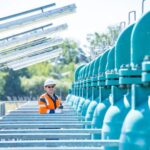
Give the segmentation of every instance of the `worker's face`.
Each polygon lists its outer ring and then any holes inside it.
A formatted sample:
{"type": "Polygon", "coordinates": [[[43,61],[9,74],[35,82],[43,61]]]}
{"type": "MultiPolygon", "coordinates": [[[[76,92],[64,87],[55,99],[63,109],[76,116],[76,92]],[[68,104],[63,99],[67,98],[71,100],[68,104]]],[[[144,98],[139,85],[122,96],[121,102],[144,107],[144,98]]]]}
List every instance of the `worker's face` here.
{"type": "Polygon", "coordinates": [[[48,85],[44,87],[45,91],[50,95],[54,94],[55,89],[55,85],[48,85]]]}

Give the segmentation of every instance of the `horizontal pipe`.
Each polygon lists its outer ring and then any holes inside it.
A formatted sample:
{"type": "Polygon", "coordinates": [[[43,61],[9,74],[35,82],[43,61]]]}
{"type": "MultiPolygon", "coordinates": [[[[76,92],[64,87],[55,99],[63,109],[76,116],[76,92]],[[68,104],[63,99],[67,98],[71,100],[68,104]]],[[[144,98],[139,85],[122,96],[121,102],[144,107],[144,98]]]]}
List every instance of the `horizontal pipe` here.
{"type": "Polygon", "coordinates": [[[39,121],[37,120],[42,121],[50,121],[48,120],[55,121],[59,120],[62,121],[75,121],[82,120],[85,118],[83,117],[75,117],[77,116],[73,117],[69,116],[71,117],[58,117],[60,116],[54,117],[41,117],[43,116],[39,117],[14,117],[16,116],[12,117],[8,117],[2,116],[4,117],[0,118],[6,121],[39,121]]]}
{"type": "Polygon", "coordinates": [[[11,139],[24,140],[40,140],[45,139],[52,140],[57,139],[55,140],[60,139],[58,140],[63,139],[67,140],[72,139],[90,139],[91,137],[91,135],[87,133],[62,133],[64,134],[60,133],[33,133],[35,134],[31,133],[6,133],[4,134],[0,134],[0,139],[4,139],[2,140],[6,139],[9,140],[7,139],[13,140],[11,139]]]}
{"type": "Polygon", "coordinates": [[[118,147],[119,141],[117,140],[66,140],[68,141],[64,140],[58,140],[42,141],[36,141],[32,140],[34,141],[0,141],[0,147],[14,147],[12,146],[19,147],[41,147],[45,146],[50,147],[60,147],[64,146],[71,147],[89,147],[87,146],[92,147],[99,147],[103,146],[112,147],[118,147]]]}
{"type": "Polygon", "coordinates": [[[55,129],[56,128],[61,128],[59,129],[64,128],[82,128],[85,126],[81,123],[76,123],[78,124],[0,124],[0,129],[46,129],[44,128],[48,129],[52,129],[51,128],[55,129]]]}
{"type": "Polygon", "coordinates": [[[38,129],[40,130],[34,129],[29,129],[27,130],[23,129],[13,130],[9,129],[11,130],[0,130],[0,134],[11,133],[9,134],[14,133],[20,133],[18,134],[27,133],[33,133],[31,134],[36,133],[87,133],[92,134],[97,133],[101,133],[101,129],[60,129],[62,130],[58,129],[38,129]]]}
{"type": "Polygon", "coordinates": [[[52,19],[62,16],[75,12],[76,6],[75,4],[71,4],[60,8],[58,8],[51,10],[41,13],[30,16],[15,20],[16,21],[11,21],[4,23],[0,25],[0,32],[5,31],[9,29],[15,28],[16,29],[20,27],[22,28],[23,26],[32,25],[32,27],[34,23],[40,23],[38,22],[46,20],[50,21],[50,19],[52,19]]]}
{"type": "MultiPolygon", "coordinates": [[[[23,147],[25,148],[19,147],[13,147],[9,148],[5,148],[5,150],[62,150],[62,147],[60,147],[61,148],[57,147],[39,147],[41,148],[37,147],[23,147]]],[[[103,150],[103,148],[95,147],[63,147],[64,148],[66,149],[64,150],[103,150]]],[[[0,148],[0,150],[4,150],[4,148],[0,148]]]]}
{"type": "Polygon", "coordinates": [[[13,125],[14,124],[19,124],[17,125],[22,124],[30,124],[28,125],[33,124],[38,124],[36,125],[41,124],[45,124],[49,125],[54,124],[78,124],[91,125],[91,121],[66,121],[68,120],[64,121],[58,121],[60,120],[54,121],[43,121],[45,120],[41,121],[12,121],[0,120],[0,125],[5,124],[9,124],[13,125]]]}
{"type": "Polygon", "coordinates": [[[47,5],[36,8],[26,11],[19,13],[8,16],[0,18],[0,22],[1,21],[9,19],[23,15],[25,15],[29,13],[33,13],[33,12],[45,9],[56,5],[57,4],[54,3],[47,5]]]}

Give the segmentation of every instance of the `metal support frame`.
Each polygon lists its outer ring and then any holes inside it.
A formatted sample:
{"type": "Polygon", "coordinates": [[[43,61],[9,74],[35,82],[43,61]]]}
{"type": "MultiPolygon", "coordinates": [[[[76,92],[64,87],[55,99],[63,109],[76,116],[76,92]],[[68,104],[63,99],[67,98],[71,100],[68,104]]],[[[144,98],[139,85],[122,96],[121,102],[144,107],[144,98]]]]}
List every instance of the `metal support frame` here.
{"type": "Polygon", "coordinates": [[[62,44],[63,40],[59,38],[55,38],[57,39],[50,39],[43,43],[35,46],[24,49],[19,51],[14,51],[16,52],[9,53],[5,55],[1,55],[0,59],[0,63],[4,63],[12,61],[22,57],[31,55],[32,54],[40,51],[44,49],[48,48],[62,44]]]}
{"type": "MultiPolygon", "coordinates": [[[[45,61],[58,57],[62,52],[61,48],[59,51],[59,52],[53,54],[52,52],[49,52],[49,54],[47,53],[49,55],[44,56],[41,58],[39,58],[35,60],[33,59],[26,63],[24,62],[25,63],[17,66],[13,66],[12,68],[13,70],[17,70],[22,69],[35,64],[45,61]]],[[[39,56],[41,57],[40,54],[39,56]]]]}
{"type": "MultiPolygon", "coordinates": [[[[38,14],[37,14],[30,16],[19,19],[12,21],[1,24],[0,25],[0,32],[4,31],[8,30],[7,31],[14,28],[17,29],[21,27],[21,28],[25,26],[33,24],[32,25],[33,27],[34,23],[38,23],[42,21],[42,22],[46,20],[50,21],[52,19],[62,16],[75,12],[76,6],[75,4],[71,4],[60,8],[58,8],[51,10],[38,14]]],[[[17,17],[17,16],[18,15],[14,16],[17,17]]],[[[7,18],[9,18],[8,16],[7,18]]]]}
{"type": "Polygon", "coordinates": [[[58,32],[62,31],[68,28],[68,25],[66,24],[63,24],[49,28],[47,28],[43,30],[40,29],[43,27],[41,27],[37,29],[37,28],[24,32],[8,37],[0,40],[1,44],[0,42],[0,52],[10,51],[11,50],[15,48],[17,47],[15,46],[18,46],[29,43],[30,42],[32,42],[41,38],[45,37],[49,38],[50,37],[54,34],[58,32]]]}

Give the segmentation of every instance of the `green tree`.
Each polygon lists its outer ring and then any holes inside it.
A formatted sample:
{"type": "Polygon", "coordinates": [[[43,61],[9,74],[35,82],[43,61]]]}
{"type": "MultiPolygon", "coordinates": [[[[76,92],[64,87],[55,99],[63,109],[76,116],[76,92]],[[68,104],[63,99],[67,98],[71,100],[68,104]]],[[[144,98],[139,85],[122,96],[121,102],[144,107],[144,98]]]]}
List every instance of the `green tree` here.
{"type": "Polygon", "coordinates": [[[3,99],[5,92],[4,85],[5,87],[6,82],[6,78],[8,74],[9,73],[4,72],[0,72],[0,98],[3,99]]]}
{"type": "Polygon", "coordinates": [[[76,58],[78,52],[77,51],[78,46],[77,42],[73,41],[74,40],[65,39],[61,47],[62,47],[63,51],[63,54],[62,55],[64,59],[64,63],[68,64],[72,62],[75,62],[76,58]]]}
{"type": "Polygon", "coordinates": [[[23,91],[20,85],[22,85],[19,83],[21,83],[19,75],[20,72],[15,71],[11,70],[8,70],[8,73],[5,79],[6,84],[4,86],[4,91],[5,91],[4,95],[15,96],[24,95],[23,91]]]}
{"type": "Polygon", "coordinates": [[[44,76],[39,75],[41,76],[33,76],[30,78],[23,77],[19,78],[21,79],[21,87],[23,90],[25,94],[29,96],[29,95],[32,96],[36,97],[43,93],[43,85],[44,81],[48,78],[44,76]]]}
{"type": "Polygon", "coordinates": [[[95,58],[97,55],[98,54],[113,46],[114,45],[119,33],[120,33],[120,27],[118,26],[110,26],[107,28],[107,32],[103,33],[99,33],[97,32],[89,34],[87,34],[87,38],[86,38],[88,42],[88,47],[90,50],[91,55],[94,55],[95,58]]]}
{"type": "Polygon", "coordinates": [[[31,76],[36,76],[34,75],[41,76],[48,76],[52,70],[52,65],[48,62],[47,61],[45,62],[39,63],[31,66],[27,68],[28,71],[31,76]]]}

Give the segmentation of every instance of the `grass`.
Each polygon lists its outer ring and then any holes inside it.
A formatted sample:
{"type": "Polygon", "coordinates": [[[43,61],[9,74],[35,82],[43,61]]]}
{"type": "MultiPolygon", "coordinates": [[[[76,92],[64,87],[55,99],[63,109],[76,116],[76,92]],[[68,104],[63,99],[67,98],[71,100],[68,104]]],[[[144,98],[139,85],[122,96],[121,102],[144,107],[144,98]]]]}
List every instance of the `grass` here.
{"type": "Polygon", "coordinates": [[[12,101],[10,102],[6,101],[5,104],[5,109],[6,113],[7,113],[16,109],[21,106],[21,105],[25,103],[25,101],[20,102],[18,101],[12,101]]]}

